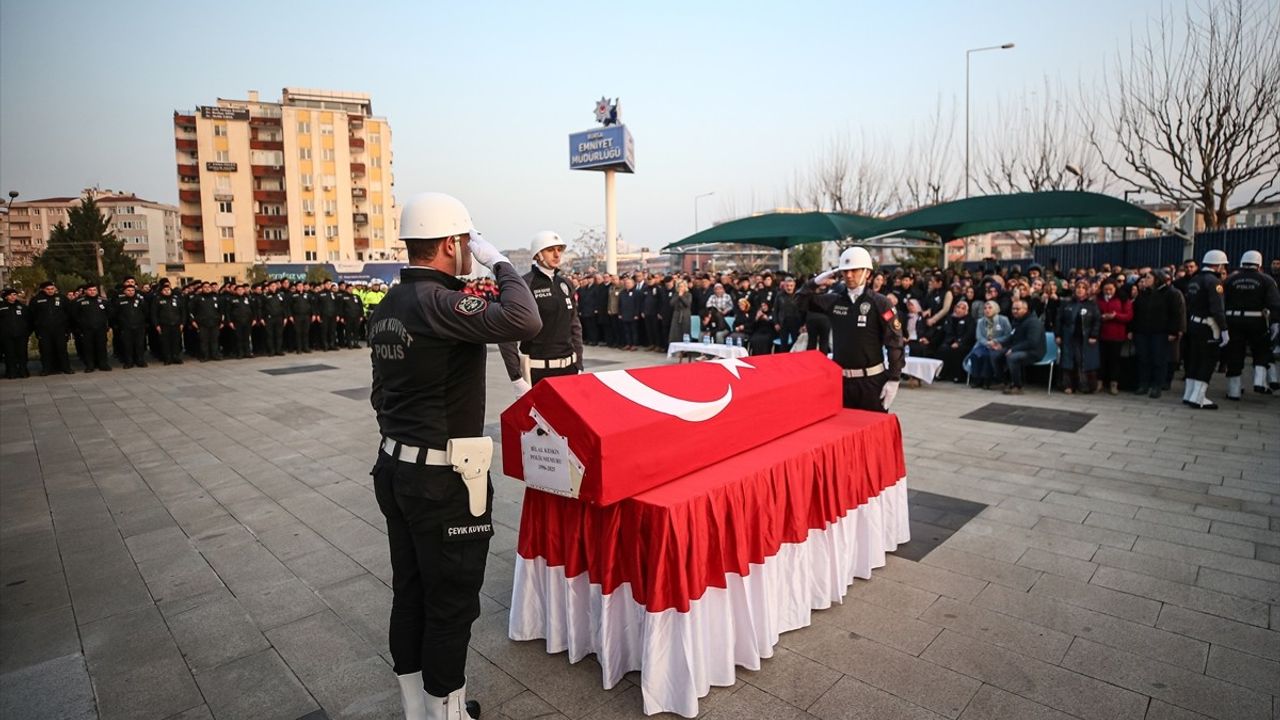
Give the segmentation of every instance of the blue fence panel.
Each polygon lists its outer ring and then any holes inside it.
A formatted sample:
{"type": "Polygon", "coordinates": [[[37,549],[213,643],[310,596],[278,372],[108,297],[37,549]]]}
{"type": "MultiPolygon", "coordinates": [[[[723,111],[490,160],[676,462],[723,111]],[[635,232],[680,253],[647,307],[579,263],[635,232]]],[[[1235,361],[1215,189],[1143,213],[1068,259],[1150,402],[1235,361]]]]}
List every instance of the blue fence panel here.
{"type": "Polygon", "coordinates": [[[1280,257],[1280,224],[1271,226],[1253,227],[1200,232],[1195,235],[1194,259],[1200,261],[1206,252],[1212,249],[1217,249],[1225,251],[1233,268],[1237,266],[1243,253],[1250,250],[1257,250],[1263,255],[1265,268],[1270,263],[1271,259],[1280,257]]]}
{"type": "Polygon", "coordinates": [[[1075,268],[1100,267],[1104,264],[1119,265],[1127,268],[1178,264],[1183,260],[1184,240],[1175,236],[1161,236],[1157,237],[1133,239],[1123,242],[1054,245],[1036,247],[1034,252],[1036,261],[1045,266],[1056,264],[1059,269],[1064,270],[1075,268]]]}

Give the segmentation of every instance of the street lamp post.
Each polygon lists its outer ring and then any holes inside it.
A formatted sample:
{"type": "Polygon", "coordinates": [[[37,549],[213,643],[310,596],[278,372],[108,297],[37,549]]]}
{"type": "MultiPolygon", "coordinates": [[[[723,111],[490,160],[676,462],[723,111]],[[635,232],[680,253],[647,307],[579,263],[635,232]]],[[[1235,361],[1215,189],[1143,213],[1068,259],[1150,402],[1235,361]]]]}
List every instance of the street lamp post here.
{"type": "Polygon", "coordinates": [[[970,197],[970,72],[970,57],[971,53],[993,50],[1003,50],[1015,48],[1014,43],[1006,43],[1001,45],[977,48],[966,50],[965,77],[965,197],[970,197]]]}
{"type": "Polygon", "coordinates": [[[695,196],[694,201],[695,229],[695,234],[699,230],[698,207],[698,201],[702,198],[712,196],[716,193],[712,191],[695,196]]]}
{"type": "Polygon", "coordinates": [[[8,192],[8,200],[6,206],[4,250],[4,276],[3,281],[7,286],[11,281],[13,265],[11,231],[12,233],[12,204],[19,195],[18,191],[12,190],[8,192]]]}

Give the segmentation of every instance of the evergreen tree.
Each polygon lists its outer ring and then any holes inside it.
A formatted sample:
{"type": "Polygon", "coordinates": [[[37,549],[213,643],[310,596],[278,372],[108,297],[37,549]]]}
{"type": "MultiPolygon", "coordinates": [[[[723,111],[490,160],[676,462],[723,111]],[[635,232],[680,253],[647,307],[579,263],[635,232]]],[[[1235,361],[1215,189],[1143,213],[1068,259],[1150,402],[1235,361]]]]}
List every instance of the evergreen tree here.
{"type": "Polygon", "coordinates": [[[67,224],[60,223],[53,228],[47,248],[35,261],[49,277],[74,275],[99,282],[109,287],[121,282],[124,277],[139,274],[138,264],[124,252],[124,244],[110,229],[108,221],[102,214],[93,198],[85,197],[79,206],[69,209],[67,224]],[[95,252],[101,252],[102,273],[100,276],[95,252]]]}

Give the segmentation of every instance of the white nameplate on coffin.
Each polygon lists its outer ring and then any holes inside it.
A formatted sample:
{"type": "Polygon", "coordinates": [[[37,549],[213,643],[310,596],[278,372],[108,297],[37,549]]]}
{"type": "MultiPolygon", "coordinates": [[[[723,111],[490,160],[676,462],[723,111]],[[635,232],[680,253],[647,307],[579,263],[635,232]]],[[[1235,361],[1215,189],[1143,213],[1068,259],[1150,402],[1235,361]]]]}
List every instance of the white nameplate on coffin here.
{"type": "Polygon", "coordinates": [[[549,427],[541,417],[535,417],[536,423],[535,428],[521,435],[521,451],[525,482],[529,486],[539,490],[567,497],[578,498],[581,486],[583,466],[569,449],[567,440],[549,427]]]}

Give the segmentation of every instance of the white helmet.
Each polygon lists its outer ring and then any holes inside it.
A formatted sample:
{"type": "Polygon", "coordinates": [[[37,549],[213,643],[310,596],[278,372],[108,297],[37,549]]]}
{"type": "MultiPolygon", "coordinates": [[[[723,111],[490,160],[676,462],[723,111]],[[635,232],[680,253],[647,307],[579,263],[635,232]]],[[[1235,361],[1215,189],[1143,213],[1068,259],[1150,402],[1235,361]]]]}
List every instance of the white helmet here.
{"type": "Polygon", "coordinates": [[[544,230],[535,234],[531,241],[530,248],[532,255],[535,257],[543,250],[553,247],[567,245],[555,231],[544,230]]]}
{"type": "Polygon", "coordinates": [[[1247,266],[1251,265],[1261,267],[1263,259],[1261,253],[1255,250],[1251,250],[1244,253],[1240,262],[1241,266],[1247,266]]]}
{"type": "Polygon", "coordinates": [[[432,192],[426,192],[412,197],[404,204],[401,216],[399,235],[400,239],[436,239],[471,233],[474,226],[466,207],[457,199],[447,194],[432,192]]]}
{"type": "Polygon", "coordinates": [[[1215,249],[1216,250],[1209,250],[1205,255],[1203,259],[1202,265],[1207,266],[1229,265],[1229,260],[1224,251],[1215,249]]]}
{"type": "Polygon", "coordinates": [[[855,246],[847,249],[840,255],[838,269],[839,271],[862,269],[872,270],[873,266],[871,256],[865,248],[855,246]]]}

